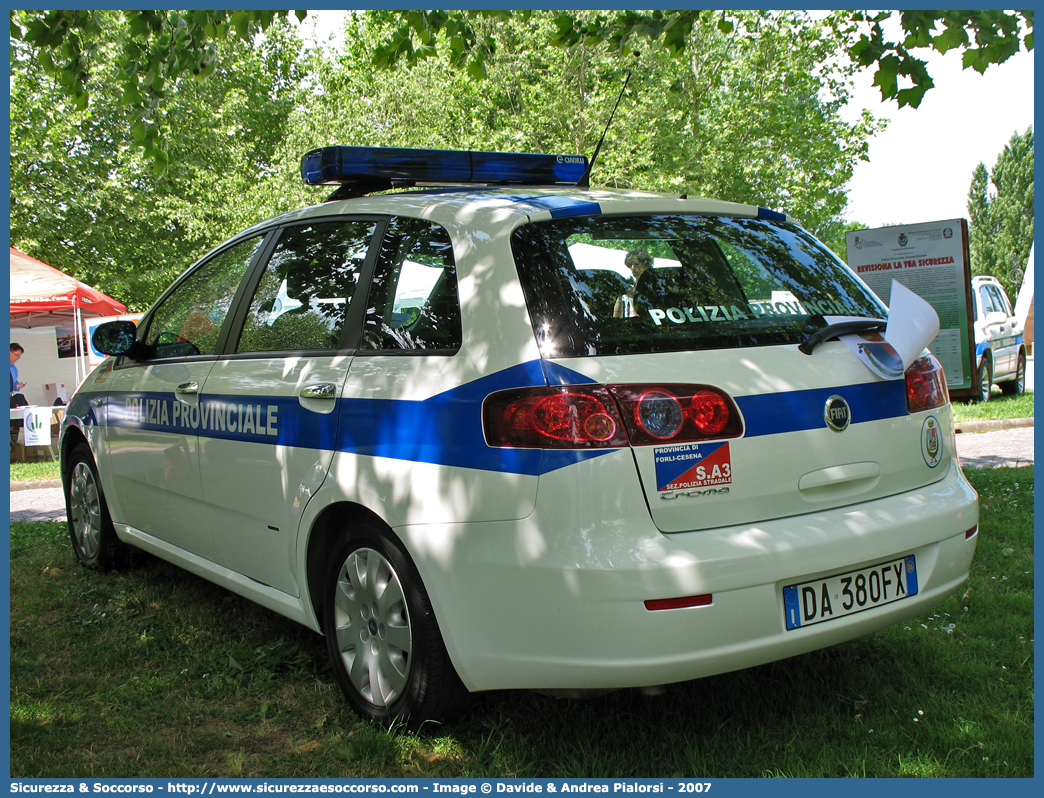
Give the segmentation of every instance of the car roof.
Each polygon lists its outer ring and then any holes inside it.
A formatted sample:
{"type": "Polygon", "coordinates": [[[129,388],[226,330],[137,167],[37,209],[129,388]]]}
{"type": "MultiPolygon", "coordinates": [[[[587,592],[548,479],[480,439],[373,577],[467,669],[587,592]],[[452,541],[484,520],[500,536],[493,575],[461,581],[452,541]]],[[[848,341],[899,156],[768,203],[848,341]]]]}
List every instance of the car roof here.
{"type": "Polygon", "coordinates": [[[347,214],[405,215],[422,218],[456,227],[468,223],[481,226],[485,218],[495,217],[499,227],[511,218],[516,218],[515,226],[524,222],[579,216],[619,214],[698,214],[769,218],[778,221],[795,221],[784,214],[751,205],[637,190],[564,187],[535,188],[498,186],[478,188],[472,186],[464,188],[443,188],[399,191],[326,202],[290,212],[268,220],[243,232],[250,233],[272,226],[324,216],[347,214]]]}

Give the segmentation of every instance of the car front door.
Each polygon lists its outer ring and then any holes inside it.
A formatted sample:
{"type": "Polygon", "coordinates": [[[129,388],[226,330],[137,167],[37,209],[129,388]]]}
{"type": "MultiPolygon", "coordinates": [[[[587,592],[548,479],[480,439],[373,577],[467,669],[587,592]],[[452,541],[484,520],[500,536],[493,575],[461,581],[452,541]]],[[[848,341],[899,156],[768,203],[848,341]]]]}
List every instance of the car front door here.
{"type": "Polygon", "coordinates": [[[299,595],[294,573],[298,527],[306,502],[324,481],[333,457],[338,419],[337,406],[352,359],[355,341],[362,326],[363,309],[355,297],[379,220],[341,217],[281,228],[270,258],[250,281],[253,291],[229,339],[228,354],[209,371],[200,398],[200,465],[203,497],[217,548],[214,561],[236,572],[288,594],[299,595]]]}
{"type": "Polygon", "coordinates": [[[121,359],[111,373],[105,414],[107,473],[107,495],[112,519],[179,548],[206,558],[214,554],[200,480],[198,436],[199,418],[199,393],[221,350],[235,296],[263,242],[263,236],[254,236],[222,249],[178,281],[141,325],[138,359],[121,359]]]}

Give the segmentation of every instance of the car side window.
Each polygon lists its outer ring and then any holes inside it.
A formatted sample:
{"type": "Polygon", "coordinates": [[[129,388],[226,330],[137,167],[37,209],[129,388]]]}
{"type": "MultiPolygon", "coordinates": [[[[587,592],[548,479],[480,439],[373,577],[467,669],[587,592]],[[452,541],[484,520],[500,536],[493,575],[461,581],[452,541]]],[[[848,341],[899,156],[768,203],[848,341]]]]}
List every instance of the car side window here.
{"type": "Polygon", "coordinates": [[[215,355],[220,331],[236,293],[263,239],[262,235],[241,242],[222,251],[203,264],[178,285],[152,315],[145,336],[147,359],[215,355]]]}
{"type": "Polygon", "coordinates": [[[454,259],[449,234],[442,227],[423,220],[397,217],[391,220],[384,238],[367,305],[363,348],[375,350],[424,350],[457,351],[462,343],[462,329],[454,259]]]}
{"type": "Polygon", "coordinates": [[[289,227],[283,230],[254,294],[236,351],[240,353],[277,351],[332,350],[338,348],[347,313],[376,225],[373,221],[349,221],[340,220],[289,227]]]}

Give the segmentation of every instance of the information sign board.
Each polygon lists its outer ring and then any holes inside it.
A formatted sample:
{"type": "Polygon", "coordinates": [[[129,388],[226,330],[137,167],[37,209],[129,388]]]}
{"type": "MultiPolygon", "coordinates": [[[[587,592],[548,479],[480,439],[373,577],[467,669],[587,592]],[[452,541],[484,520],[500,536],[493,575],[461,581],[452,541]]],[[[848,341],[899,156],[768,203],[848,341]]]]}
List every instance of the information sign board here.
{"type": "Polygon", "coordinates": [[[51,419],[52,409],[48,407],[40,407],[32,406],[23,408],[24,430],[24,445],[29,446],[49,446],[51,442],[51,419]]]}
{"type": "Polygon", "coordinates": [[[971,318],[972,304],[967,222],[962,219],[854,231],[846,233],[847,263],[886,304],[890,303],[891,284],[893,279],[916,293],[932,305],[939,317],[940,331],[928,347],[943,366],[950,391],[972,390],[975,378],[974,348],[974,330],[971,318]]]}

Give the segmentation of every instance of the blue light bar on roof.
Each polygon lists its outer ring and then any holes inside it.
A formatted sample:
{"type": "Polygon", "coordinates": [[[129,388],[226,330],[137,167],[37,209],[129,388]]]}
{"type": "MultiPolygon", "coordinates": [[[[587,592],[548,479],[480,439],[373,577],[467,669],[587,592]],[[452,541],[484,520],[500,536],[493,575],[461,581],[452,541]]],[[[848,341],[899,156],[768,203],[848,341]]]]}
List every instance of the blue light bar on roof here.
{"type": "Polygon", "coordinates": [[[577,184],[587,171],[588,159],[584,156],[365,147],[333,146],[313,150],[302,157],[301,176],[307,185],[392,182],[407,184],[458,184],[463,183],[540,185],[577,184]]]}

